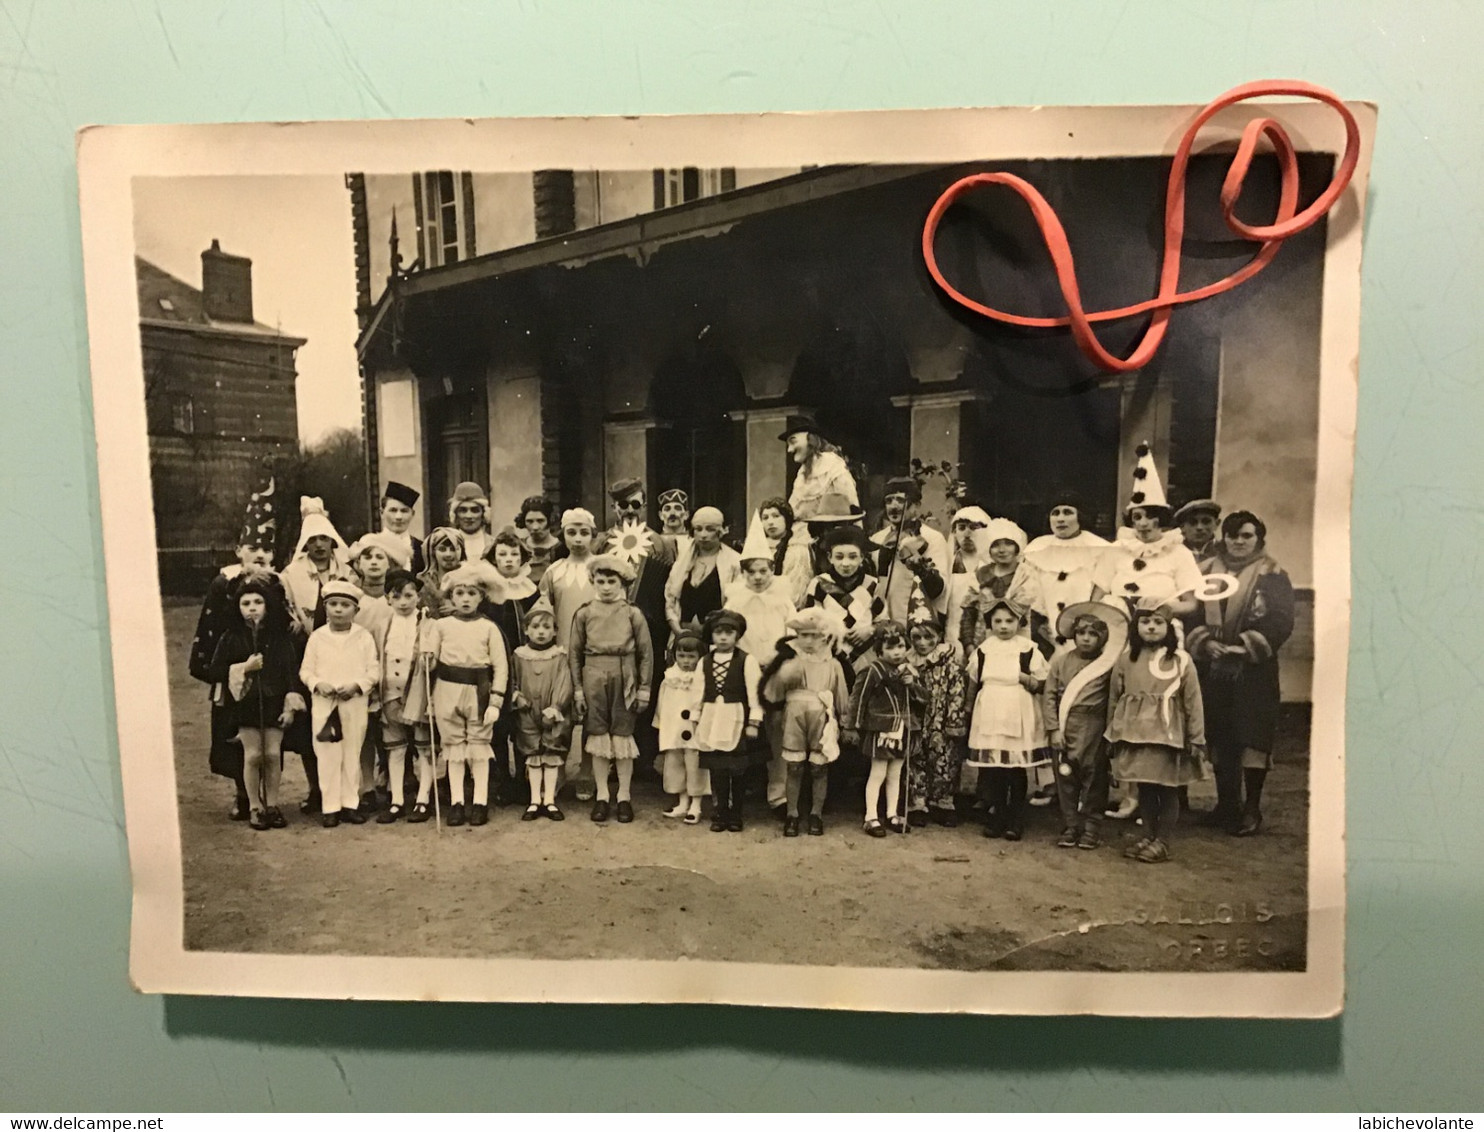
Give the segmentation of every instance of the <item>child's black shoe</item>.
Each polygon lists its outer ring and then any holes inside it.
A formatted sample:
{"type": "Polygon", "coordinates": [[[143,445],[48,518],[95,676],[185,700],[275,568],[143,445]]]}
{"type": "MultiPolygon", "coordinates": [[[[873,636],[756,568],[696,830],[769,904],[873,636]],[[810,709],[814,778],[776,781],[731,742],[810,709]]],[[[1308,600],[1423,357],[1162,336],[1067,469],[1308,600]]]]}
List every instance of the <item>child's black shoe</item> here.
{"type": "Polygon", "coordinates": [[[280,808],[276,806],[266,808],[265,813],[271,828],[276,829],[282,829],[287,827],[287,822],[280,808]]]}
{"type": "Polygon", "coordinates": [[[250,812],[248,820],[248,824],[251,829],[258,831],[267,831],[271,826],[264,810],[259,809],[255,809],[250,812]]]}
{"type": "Polygon", "coordinates": [[[724,812],[719,810],[714,812],[712,821],[710,827],[710,832],[725,832],[727,829],[727,820],[724,812]]]}
{"type": "Polygon", "coordinates": [[[1063,829],[1056,844],[1058,848],[1073,848],[1077,847],[1079,838],[1077,828],[1069,826],[1063,829]]]}
{"type": "Polygon", "coordinates": [[[368,819],[366,815],[358,810],[354,809],[342,809],[340,813],[341,820],[347,823],[357,825],[365,824],[368,819]]]}
{"type": "Polygon", "coordinates": [[[799,819],[797,816],[785,816],[783,823],[783,835],[786,837],[798,837],[800,832],[799,819]]]}
{"type": "Polygon", "coordinates": [[[908,822],[914,828],[923,828],[927,826],[929,818],[927,812],[922,810],[911,810],[908,815],[908,822]]]}
{"type": "Polygon", "coordinates": [[[379,824],[391,824],[396,822],[403,814],[403,807],[394,804],[377,814],[375,821],[379,824]]]}
{"type": "Polygon", "coordinates": [[[321,815],[321,825],[325,828],[332,828],[337,827],[340,821],[339,812],[335,813],[326,813],[321,815]]]}
{"type": "Polygon", "coordinates": [[[407,819],[408,823],[424,823],[430,820],[431,815],[430,806],[426,803],[417,803],[412,807],[407,819]]]}
{"type": "Polygon", "coordinates": [[[811,836],[822,836],[824,833],[824,824],[821,816],[810,814],[808,821],[808,834],[811,836]]]}
{"type": "Polygon", "coordinates": [[[476,804],[472,805],[468,824],[472,827],[485,826],[488,822],[488,806],[483,804],[476,804]]]}
{"type": "Polygon", "coordinates": [[[448,807],[447,814],[446,825],[450,827],[457,827],[465,825],[465,811],[463,803],[453,803],[448,807]]]}
{"type": "Polygon", "coordinates": [[[607,801],[599,800],[594,802],[590,814],[591,820],[595,823],[606,823],[610,815],[610,805],[607,801]]]}
{"type": "Polygon", "coordinates": [[[299,809],[301,813],[306,815],[317,814],[322,811],[322,796],[317,792],[313,792],[306,797],[299,805],[299,809]]]}
{"type": "Polygon", "coordinates": [[[542,814],[542,807],[538,805],[530,805],[524,811],[521,816],[520,820],[524,822],[529,822],[537,820],[542,814]]]}
{"type": "Polygon", "coordinates": [[[550,820],[559,822],[565,820],[565,813],[554,803],[543,807],[545,812],[545,816],[550,820]]]}
{"type": "Polygon", "coordinates": [[[631,802],[626,800],[620,800],[616,806],[616,818],[619,823],[631,823],[634,819],[634,812],[631,802]]]}

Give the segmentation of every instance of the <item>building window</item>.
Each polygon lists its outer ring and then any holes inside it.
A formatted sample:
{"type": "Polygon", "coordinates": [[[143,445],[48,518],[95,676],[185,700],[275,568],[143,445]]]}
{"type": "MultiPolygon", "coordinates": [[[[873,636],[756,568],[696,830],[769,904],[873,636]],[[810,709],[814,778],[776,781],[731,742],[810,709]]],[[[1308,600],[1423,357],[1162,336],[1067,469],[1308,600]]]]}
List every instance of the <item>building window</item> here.
{"type": "Polygon", "coordinates": [[[654,206],[656,210],[671,207],[702,198],[713,196],[734,190],[736,186],[735,168],[702,169],[697,167],[654,169],[654,206]]]}
{"type": "Polygon", "coordinates": [[[445,170],[414,174],[414,203],[417,223],[418,253],[425,266],[437,266],[455,263],[474,254],[474,232],[472,174],[445,170]]]}
{"type": "Polygon", "coordinates": [[[194,434],[194,406],[192,398],[188,396],[177,396],[171,399],[171,426],[174,432],[182,434],[194,434]]]}

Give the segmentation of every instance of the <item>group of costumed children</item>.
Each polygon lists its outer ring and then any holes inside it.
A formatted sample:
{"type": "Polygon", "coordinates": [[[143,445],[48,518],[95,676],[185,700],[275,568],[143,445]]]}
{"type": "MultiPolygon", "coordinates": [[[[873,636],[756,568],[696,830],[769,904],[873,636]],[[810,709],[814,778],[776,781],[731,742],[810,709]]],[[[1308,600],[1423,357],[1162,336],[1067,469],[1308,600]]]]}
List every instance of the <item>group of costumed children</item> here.
{"type": "MultiPolygon", "coordinates": [[[[655,656],[650,626],[629,599],[635,564],[618,553],[593,554],[596,519],[580,507],[563,513],[559,526],[566,552],[532,582],[523,541],[510,530],[490,537],[478,561],[466,561],[466,539],[454,526],[435,529],[419,549],[427,567],[417,575],[399,538],[380,531],[347,548],[333,535],[355,577],[314,560],[306,544],[334,530],[307,500],[299,551],[283,578],[249,567],[228,583],[236,621],[216,642],[208,669],[219,691],[214,731],[236,729],[252,826],[263,830],[285,824],[276,793],[285,732],[307,711],[312,744],[300,743],[324,826],[368,820],[362,797],[376,762],[367,726],[379,728],[391,800],[376,821],[428,821],[436,776],[448,768],[447,825],[487,823],[493,741],[511,742],[530,788],[522,820],[564,819],[556,794],[566,777],[592,781],[592,821],[632,822],[637,728],[655,728],[664,788],[677,799],[665,816],[697,825],[709,794],[712,832],[743,830],[743,778],[766,763],[769,801],[779,803],[784,836],[822,835],[830,765],[852,747],[867,761],[864,832],[880,839],[930,822],[958,825],[955,800],[967,784],[984,803],[986,836],[1020,840],[1029,784],[1052,769],[1063,817],[1059,846],[1096,850],[1111,777],[1135,786],[1144,836],[1125,852],[1141,862],[1165,861],[1182,785],[1205,774],[1201,692],[1171,609],[1176,594],[1153,577],[1123,593],[1063,605],[1054,620],[1055,649],[1038,647],[1028,632],[1026,605],[985,566],[966,617],[926,558],[886,551],[853,524],[824,531],[814,547],[820,572],[807,580],[784,577],[762,515],[755,515],[740,553],[724,547],[711,608],[698,618],[689,587],[673,592],[668,657],[655,656]],[[314,623],[300,654],[288,630],[306,603],[301,565],[314,583],[314,623]],[[410,754],[417,797],[403,796],[410,754]],[[657,666],[662,666],[653,713],[647,712],[657,666]],[[898,568],[907,600],[891,600],[898,568]]],[[[706,506],[693,516],[693,546],[724,530],[721,512],[706,506]]]]}

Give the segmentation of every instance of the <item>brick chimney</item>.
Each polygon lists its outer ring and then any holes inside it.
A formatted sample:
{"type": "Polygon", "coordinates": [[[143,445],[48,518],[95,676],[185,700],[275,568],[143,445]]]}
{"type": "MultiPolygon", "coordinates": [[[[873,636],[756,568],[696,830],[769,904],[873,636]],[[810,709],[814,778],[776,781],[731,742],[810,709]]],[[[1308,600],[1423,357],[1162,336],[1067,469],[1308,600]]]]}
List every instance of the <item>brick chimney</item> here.
{"type": "Polygon", "coordinates": [[[213,239],[210,248],[201,253],[203,309],[207,317],[214,321],[248,323],[253,322],[251,263],[250,258],[229,254],[221,250],[217,239],[213,239]]]}

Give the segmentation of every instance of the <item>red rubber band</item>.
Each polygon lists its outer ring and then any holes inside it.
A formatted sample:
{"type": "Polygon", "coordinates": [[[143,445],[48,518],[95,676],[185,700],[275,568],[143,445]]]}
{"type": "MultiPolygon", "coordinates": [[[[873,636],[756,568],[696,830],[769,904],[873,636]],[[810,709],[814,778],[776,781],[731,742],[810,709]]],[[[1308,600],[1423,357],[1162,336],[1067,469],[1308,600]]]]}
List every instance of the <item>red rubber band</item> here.
{"type": "Polygon", "coordinates": [[[1177,146],[1167,186],[1164,225],[1164,248],[1157,295],[1153,299],[1111,310],[1087,312],[1082,305],[1072,252],[1057,213],[1033,185],[1009,173],[979,173],[962,178],[942,192],[927,216],[922,235],[922,254],[933,280],[952,301],[987,318],[1010,325],[1035,328],[1069,327],[1080,350],[1102,370],[1113,373],[1130,372],[1147,364],[1162,344],[1173,308],[1231,290],[1260,272],[1274,257],[1284,240],[1311,227],[1333,207],[1352,179],[1360,157],[1360,131],[1356,119],[1336,94],[1322,87],[1297,80],[1257,81],[1233,88],[1203,108],[1191,122],[1177,146]],[[1192,147],[1199,130],[1218,112],[1240,101],[1275,96],[1295,96],[1325,103],[1339,114],[1346,130],[1346,144],[1331,182],[1314,202],[1297,213],[1299,178],[1296,150],[1285,128],[1273,118],[1255,118],[1245,126],[1220,194],[1222,213],[1228,228],[1242,238],[1261,244],[1250,262],[1217,282],[1186,292],[1179,291],[1179,273],[1185,222],[1186,173],[1192,147]],[[934,248],[937,229],[948,208],[963,194],[985,185],[1004,185],[1014,190],[1030,208],[1052,261],[1068,314],[1061,317],[1031,317],[998,310],[970,298],[947,281],[939,267],[934,248]],[[1237,218],[1234,211],[1262,136],[1271,142],[1281,170],[1280,201],[1272,224],[1251,226],[1237,218]],[[1151,322],[1125,359],[1108,352],[1095,335],[1093,324],[1127,318],[1152,312],[1151,322]]]}

